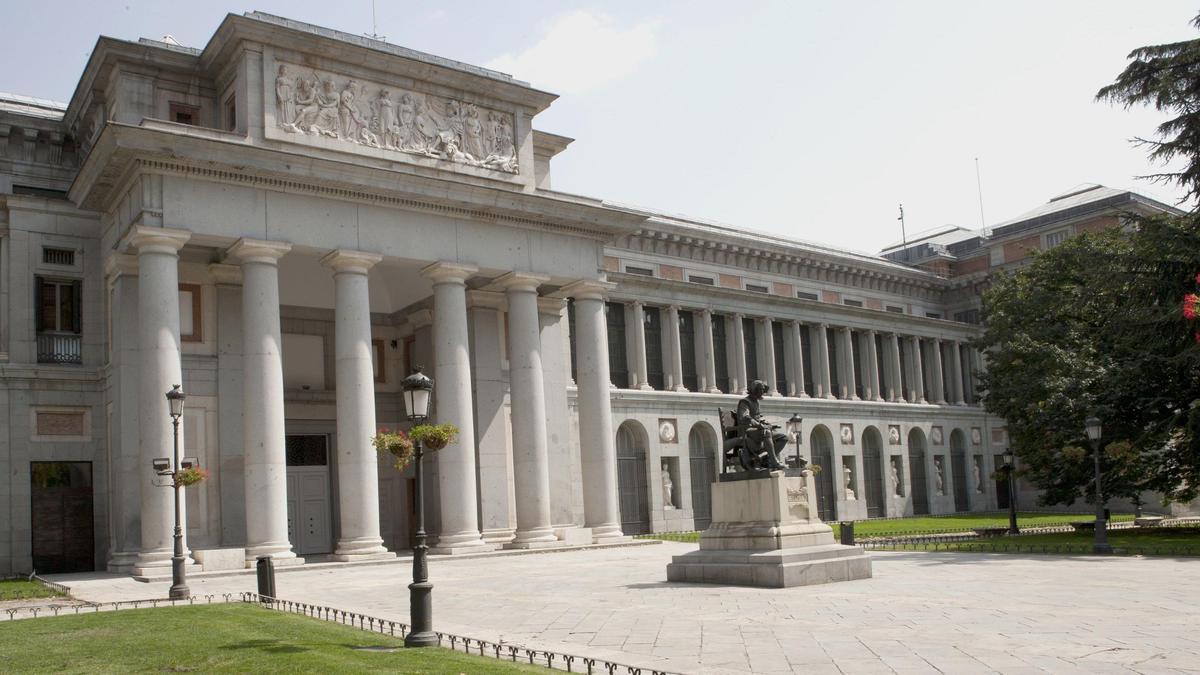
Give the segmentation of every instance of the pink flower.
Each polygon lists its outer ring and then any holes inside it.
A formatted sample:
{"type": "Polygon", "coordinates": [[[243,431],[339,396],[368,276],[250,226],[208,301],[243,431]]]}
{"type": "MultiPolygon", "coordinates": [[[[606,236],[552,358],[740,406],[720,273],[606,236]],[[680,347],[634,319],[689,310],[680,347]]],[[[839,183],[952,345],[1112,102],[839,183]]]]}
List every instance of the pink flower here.
{"type": "Polygon", "coordinates": [[[1183,314],[1186,319],[1191,320],[1195,320],[1200,309],[1200,295],[1194,294],[1184,295],[1183,306],[1183,314]]]}

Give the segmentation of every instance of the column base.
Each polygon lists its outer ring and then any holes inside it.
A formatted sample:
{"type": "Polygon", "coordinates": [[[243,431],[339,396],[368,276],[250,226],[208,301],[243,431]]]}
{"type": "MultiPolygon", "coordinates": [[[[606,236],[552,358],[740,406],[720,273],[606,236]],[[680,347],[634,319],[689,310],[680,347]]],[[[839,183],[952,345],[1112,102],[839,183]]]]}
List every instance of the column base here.
{"type": "Polygon", "coordinates": [[[672,389],[673,391],[686,393],[690,391],[684,385],[680,384],[681,385],[675,385],[672,389]]]}
{"type": "Polygon", "coordinates": [[[465,545],[452,545],[448,546],[439,544],[429,549],[429,553],[439,555],[457,555],[488,552],[499,549],[506,544],[498,543],[480,542],[480,543],[465,545]]]}
{"type": "Polygon", "coordinates": [[[137,561],[137,552],[130,551],[128,552],[115,552],[111,553],[106,565],[107,571],[112,573],[125,574],[131,573],[137,561]]]}
{"type": "Polygon", "coordinates": [[[556,539],[552,539],[547,541],[514,541],[504,545],[503,548],[507,550],[522,550],[545,549],[566,548],[570,544],[556,539]]]}
{"type": "Polygon", "coordinates": [[[338,542],[334,553],[330,558],[335,561],[342,562],[395,558],[395,554],[383,547],[381,537],[368,537],[359,539],[342,540],[338,542]]]}
{"type": "Polygon", "coordinates": [[[651,385],[644,383],[635,388],[644,391],[652,391],[655,389],[651,385]]]}
{"type": "MultiPolygon", "coordinates": [[[[138,553],[130,571],[133,576],[156,576],[165,570],[169,574],[172,567],[173,550],[166,550],[144,551],[138,553]]],[[[195,564],[189,551],[184,551],[185,565],[190,566],[195,564]]]]}
{"type": "Polygon", "coordinates": [[[714,394],[724,394],[719,388],[715,387],[711,387],[707,389],[706,388],[705,393],[714,394]]]}
{"type": "Polygon", "coordinates": [[[522,531],[518,529],[514,540],[503,547],[507,549],[551,548],[565,545],[555,534],[553,528],[547,527],[540,527],[535,529],[522,531]]]}
{"type": "Polygon", "coordinates": [[[290,564],[286,561],[297,559],[297,555],[292,550],[290,543],[284,543],[280,544],[266,544],[245,547],[245,560],[248,566],[254,566],[258,558],[264,556],[270,556],[273,560],[273,564],[277,566],[290,564]]]}
{"type": "Polygon", "coordinates": [[[590,526],[593,537],[593,543],[599,544],[606,543],[615,543],[619,542],[630,541],[631,537],[624,535],[619,524],[613,523],[608,523],[600,525],[590,526]]]}
{"type": "Polygon", "coordinates": [[[485,544],[487,544],[498,547],[513,540],[515,533],[515,529],[511,528],[496,528],[494,529],[486,529],[481,532],[482,538],[485,544]]]}

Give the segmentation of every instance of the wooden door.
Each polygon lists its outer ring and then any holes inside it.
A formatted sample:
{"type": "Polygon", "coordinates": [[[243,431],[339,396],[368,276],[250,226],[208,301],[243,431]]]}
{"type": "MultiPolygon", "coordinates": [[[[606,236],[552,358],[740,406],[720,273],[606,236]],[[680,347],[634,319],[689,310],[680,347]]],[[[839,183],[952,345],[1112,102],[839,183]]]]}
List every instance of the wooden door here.
{"type": "Polygon", "coordinates": [[[321,434],[296,434],[287,436],[287,505],[289,538],[295,553],[305,555],[332,553],[333,548],[329,470],[328,461],[328,436],[321,434]]]}
{"type": "Polygon", "coordinates": [[[37,573],[64,573],[94,571],[95,565],[93,510],[92,462],[31,462],[31,528],[33,568],[37,573]]]}

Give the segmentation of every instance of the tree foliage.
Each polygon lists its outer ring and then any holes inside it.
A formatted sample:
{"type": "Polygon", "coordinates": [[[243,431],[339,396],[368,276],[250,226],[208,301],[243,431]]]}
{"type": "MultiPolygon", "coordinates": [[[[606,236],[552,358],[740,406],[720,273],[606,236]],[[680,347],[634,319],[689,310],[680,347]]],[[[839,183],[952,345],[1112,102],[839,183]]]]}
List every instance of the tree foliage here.
{"type": "Polygon", "coordinates": [[[1042,489],[1045,503],[1069,503],[1080,497],[1092,498],[1094,465],[1083,422],[1092,413],[1104,421],[1104,494],[1132,497],[1140,490],[1155,490],[1174,500],[1191,500],[1200,486],[1200,346],[1194,338],[1195,326],[1181,312],[1181,299],[1195,288],[1200,265],[1200,215],[1144,217],[1128,216],[1131,227],[1081,235],[1036,256],[1030,265],[1012,274],[999,276],[984,297],[987,328],[977,344],[988,351],[988,371],[982,375],[985,408],[1006,420],[1013,450],[1020,458],[1028,479],[1042,489]]]}
{"type": "MultiPolygon", "coordinates": [[[[1165,171],[1145,177],[1156,181],[1177,183],[1187,191],[1182,201],[1188,201],[1200,196],[1200,39],[1141,47],[1130,53],[1127,58],[1131,61],[1115,81],[1098,92],[1097,99],[1121,104],[1127,108],[1137,105],[1149,105],[1172,116],[1156,128],[1157,140],[1141,138],[1135,139],[1138,144],[1150,147],[1150,158],[1166,164],[1178,158],[1184,161],[1183,170],[1176,172],[1165,171]]],[[[1200,29],[1200,15],[1191,21],[1193,26],[1200,29]]]]}

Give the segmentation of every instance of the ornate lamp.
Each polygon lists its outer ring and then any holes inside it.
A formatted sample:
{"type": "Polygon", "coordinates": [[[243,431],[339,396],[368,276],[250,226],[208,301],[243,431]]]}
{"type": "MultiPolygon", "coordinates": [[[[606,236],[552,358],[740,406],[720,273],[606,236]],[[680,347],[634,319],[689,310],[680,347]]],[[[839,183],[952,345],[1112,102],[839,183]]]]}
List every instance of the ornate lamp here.
{"type": "Polygon", "coordinates": [[[434,384],[433,380],[423,374],[421,366],[417,366],[411,374],[402,380],[401,387],[409,421],[418,422],[424,421],[428,417],[429,401],[434,384]]]}
{"type": "MultiPolygon", "coordinates": [[[[418,440],[414,441],[415,458],[415,490],[416,526],[413,562],[413,582],[409,585],[411,630],[404,640],[407,647],[424,647],[437,645],[439,641],[437,634],[432,631],[432,585],[428,580],[426,532],[424,522],[423,472],[423,444],[418,440]]],[[[435,382],[422,373],[422,368],[417,366],[411,374],[402,380],[401,386],[409,420],[415,423],[423,422],[428,418],[429,400],[435,382]]]]}
{"type": "Polygon", "coordinates": [[[172,386],[172,389],[165,395],[168,400],[171,417],[177,419],[182,416],[186,395],[178,384],[172,386]]]}
{"type": "Polygon", "coordinates": [[[802,441],[802,424],[803,420],[798,413],[794,413],[786,422],[786,426],[789,434],[794,439],[796,444],[795,463],[795,468],[802,468],[804,464],[800,454],[800,448],[802,441]]]}
{"type": "Polygon", "coordinates": [[[1093,448],[1096,501],[1095,537],[1092,551],[1097,554],[1107,554],[1112,553],[1112,547],[1108,544],[1106,531],[1107,521],[1105,510],[1105,500],[1103,496],[1100,454],[1100,442],[1102,435],[1102,421],[1094,414],[1085,419],[1085,432],[1093,448]]]}

